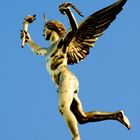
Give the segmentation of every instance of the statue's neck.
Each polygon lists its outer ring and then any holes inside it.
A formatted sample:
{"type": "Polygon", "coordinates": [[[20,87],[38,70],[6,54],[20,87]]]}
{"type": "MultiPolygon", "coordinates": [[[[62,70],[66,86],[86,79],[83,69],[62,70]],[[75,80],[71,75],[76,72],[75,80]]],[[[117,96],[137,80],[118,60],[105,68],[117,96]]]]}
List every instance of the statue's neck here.
{"type": "Polygon", "coordinates": [[[50,43],[53,44],[59,40],[60,38],[56,32],[54,31],[53,31],[50,38],[50,43]]]}

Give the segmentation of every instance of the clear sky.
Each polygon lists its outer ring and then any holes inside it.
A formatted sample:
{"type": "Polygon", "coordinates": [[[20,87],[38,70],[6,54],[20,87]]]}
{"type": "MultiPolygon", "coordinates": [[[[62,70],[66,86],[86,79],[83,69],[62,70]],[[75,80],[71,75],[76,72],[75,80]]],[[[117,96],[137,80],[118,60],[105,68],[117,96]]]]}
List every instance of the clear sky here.
{"type": "MultiPolygon", "coordinates": [[[[49,46],[49,42],[45,41],[42,35],[43,23],[43,13],[45,12],[48,19],[56,19],[64,23],[68,29],[69,25],[66,17],[60,14],[57,6],[65,0],[42,0],[38,1],[32,0],[3,0],[0,5],[0,85],[0,140],[54,140],[58,139],[63,140],[71,140],[71,136],[63,119],[58,111],[58,105],[56,89],[46,71],[44,57],[34,55],[26,44],[25,49],[21,49],[20,31],[24,17],[29,14],[37,14],[36,21],[29,26],[29,31],[34,41],[36,41],[41,47],[49,46]]],[[[140,84],[140,57],[139,32],[140,20],[139,16],[140,10],[140,1],[136,0],[128,0],[123,10],[96,44],[84,61],[77,65],[70,66],[70,68],[77,76],[80,82],[80,91],[79,96],[83,104],[85,111],[97,110],[102,111],[114,111],[123,109],[130,120],[132,125],[132,130],[128,131],[125,127],[114,121],[107,121],[83,125],[79,125],[81,140],[119,140],[139,140],[140,136],[140,84]]],[[[102,8],[116,1],[117,0],[71,0],[82,12],[85,17],[102,8]]],[[[78,23],[84,19],[75,13],[78,23]]]]}

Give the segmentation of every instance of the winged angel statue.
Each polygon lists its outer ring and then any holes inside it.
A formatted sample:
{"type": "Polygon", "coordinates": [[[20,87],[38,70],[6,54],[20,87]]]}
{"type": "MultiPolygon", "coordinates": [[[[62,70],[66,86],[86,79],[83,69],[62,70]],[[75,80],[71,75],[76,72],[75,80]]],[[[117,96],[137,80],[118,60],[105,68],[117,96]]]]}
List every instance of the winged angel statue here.
{"type": "MultiPolygon", "coordinates": [[[[79,85],[77,77],[71,72],[67,66],[69,64],[73,64],[78,63],[86,57],[89,53],[90,48],[92,48],[97,40],[115,19],[117,14],[119,14],[127,0],[118,0],[117,2],[92,14],[79,24],[77,24],[76,20],[70,8],[71,7],[80,15],[82,16],[81,12],[71,3],[67,2],[60,5],[59,10],[62,14],[67,16],[71,27],[67,33],[63,24],[55,20],[51,20],[47,21],[45,14],[44,17],[44,26],[43,35],[46,40],[50,40],[50,47],[46,48],[42,48],[33,41],[30,36],[27,30],[29,24],[35,20],[35,16],[29,16],[25,17],[24,22],[24,28],[21,32],[21,37],[23,41],[29,45],[29,46],[35,54],[45,56],[45,60],[47,69],[52,79],[58,90],[59,104],[59,111],[63,116],[72,135],[72,140],[80,140],[80,135],[78,129],[77,122],[80,124],[85,124],[85,123],[101,121],[106,120],[116,120],[125,126],[130,130],[131,126],[128,119],[124,114],[122,110],[114,112],[99,112],[95,111],[87,112],[84,111],[82,105],[78,96],[78,85],[79,85]]],[[[24,46],[24,42],[23,42],[22,46],[24,46]]]]}

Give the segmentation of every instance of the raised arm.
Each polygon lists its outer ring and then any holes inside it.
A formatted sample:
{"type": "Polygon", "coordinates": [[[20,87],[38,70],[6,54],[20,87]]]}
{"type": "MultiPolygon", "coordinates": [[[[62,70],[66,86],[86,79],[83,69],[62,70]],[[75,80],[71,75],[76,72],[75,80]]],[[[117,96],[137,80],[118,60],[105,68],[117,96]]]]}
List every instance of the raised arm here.
{"type": "Polygon", "coordinates": [[[84,16],[80,14],[82,13],[77,9],[75,7],[72,3],[64,3],[59,6],[59,11],[63,14],[68,16],[69,22],[73,32],[75,32],[77,30],[78,26],[76,19],[73,14],[70,8],[70,5],[80,16],[84,16]]]}
{"type": "Polygon", "coordinates": [[[29,15],[24,18],[23,26],[23,30],[21,30],[21,34],[22,44],[22,49],[24,47],[24,43],[27,43],[28,45],[32,50],[35,54],[40,55],[45,55],[47,52],[47,48],[43,49],[45,48],[42,48],[33,41],[30,36],[28,32],[28,28],[29,24],[33,22],[35,19],[36,15],[31,16],[29,15]]]}
{"type": "Polygon", "coordinates": [[[35,54],[39,55],[43,55],[43,56],[47,54],[47,48],[42,48],[32,40],[28,32],[24,31],[21,31],[21,38],[23,38],[23,33],[25,36],[25,43],[27,43],[27,44],[35,54]]]}

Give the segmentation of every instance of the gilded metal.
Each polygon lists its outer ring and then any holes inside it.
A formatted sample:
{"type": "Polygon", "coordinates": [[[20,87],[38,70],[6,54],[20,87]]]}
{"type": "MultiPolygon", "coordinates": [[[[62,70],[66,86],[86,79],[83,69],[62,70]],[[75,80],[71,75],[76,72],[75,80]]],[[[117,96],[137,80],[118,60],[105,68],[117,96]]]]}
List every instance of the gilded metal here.
{"type": "Polygon", "coordinates": [[[97,40],[115,19],[117,15],[122,9],[127,0],[118,0],[117,2],[92,14],[79,24],[77,22],[70,8],[73,8],[78,14],[82,16],[81,12],[71,3],[64,3],[59,6],[59,10],[62,14],[67,16],[70,24],[71,28],[67,33],[63,24],[59,22],[54,20],[46,21],[46,17],[44,14],[44,26],[43,35],[45,39],[50,41],[50,47],[46,48],[42,48],[33,41],[30,36],[27,30],[23,30],[21,37],[24,37],[26,42],[32,50],[32,51],[38,55],[45,56],[46,66],[49,73],[52,79],[58,90],[59,106],[59,111],[63,116],[72,135],[72,140],[80,140],[80,136],[77,123],[82,124],[106,120],[115,120],[126,126],[129,130],[131,127],[130,123],[128,119],[124,114],[122,110],[114,112],[107,112],[95,111],[85,112],[83,108],[80,100],[78,96],[79,87],[79,83],[77,77],[71,72],[67,66],[69,64],[73,64],[78,63],[82,60],[89,54],[90,48],[92,48],[97,40]]]}

